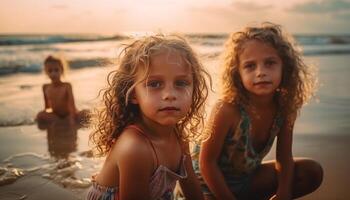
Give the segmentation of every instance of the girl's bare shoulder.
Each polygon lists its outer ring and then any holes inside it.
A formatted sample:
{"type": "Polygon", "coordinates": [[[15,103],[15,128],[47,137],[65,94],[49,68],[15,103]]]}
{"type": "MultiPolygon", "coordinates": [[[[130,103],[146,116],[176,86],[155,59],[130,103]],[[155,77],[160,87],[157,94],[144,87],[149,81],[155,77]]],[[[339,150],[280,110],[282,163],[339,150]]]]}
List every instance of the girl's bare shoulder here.
{"type": "Polygon", "coordinates": [[[137,130],[129,128],[131,129],[126,129],[122,132],[117,140],[111,150],[111,153],[115,159],[133,158],[138,159],[150,159],[152,155],[150,151],[150,145],[148,140],[147,142],[147,138],[137,131],[137,130]]]}
{"type": "Polygon", "coordinates": [[[213,114],[216,118],[217,117],[224,119],[230,119],[234,121],[239,120],[240,116],[239,106],[238,105],[234,103],[230,103],[219,99],[215,104],[213,107],[212,112],[212,116],[213,114]]]}
{"type": "Polygon", "coordinates": [[[51,83],[47,83],[42,85],[42,90],[44,94],[47,94],[49,90],[52,90],[52,84],[51,83]]]}
{"type": "Polygon", "coordinates": [[[127,177],[133,180],[136,180],[140,177],[137,176],[147,177],[151,175],[154,168],[154,163],[151,150],[147,140],[136,130],[132,129],[125,129],[114,144],[111,150],[106,159],[105,164],[106,165],[112,166],[117,169],[120,174],[123,174],[124,178],[127,177]]]}
{"type": "Polygon", "coordinates": [[[64,82],[62,83],[63,87],[65,87],[67,89],[71,89],[72,87],[72,85],[68,82],[64,82]]]}
{"type": "Polygon", "coordinates": [[[51,86],[51,84],[50,83],[46,83],[42,85],[42,89],[44,90],[51,86]]]}

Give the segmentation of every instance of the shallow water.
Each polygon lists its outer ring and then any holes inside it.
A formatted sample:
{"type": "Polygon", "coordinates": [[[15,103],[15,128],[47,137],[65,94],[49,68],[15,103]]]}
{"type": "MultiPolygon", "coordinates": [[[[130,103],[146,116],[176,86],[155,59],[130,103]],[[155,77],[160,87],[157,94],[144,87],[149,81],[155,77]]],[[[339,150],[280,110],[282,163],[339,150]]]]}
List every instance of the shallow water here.
{"type": "Polygon", "coordinates": [[[19,179],[28,176],[38,176],[48,180],[73,191],[79,194],[80,189],[85,189],[91,185],[91,175],[97,172],[100,168],[102,163],[101,159],[92,158],[90,150],[88,146],[88,139],[89,129],[80,129],[70,126],[66,123],[59,123],[48,127],[44,130],[40,130],[37,126],[33,125],[0,128],[0,136],[2,143],[0,147],[0,186],[10,184],[15,182],[19,179]]]}

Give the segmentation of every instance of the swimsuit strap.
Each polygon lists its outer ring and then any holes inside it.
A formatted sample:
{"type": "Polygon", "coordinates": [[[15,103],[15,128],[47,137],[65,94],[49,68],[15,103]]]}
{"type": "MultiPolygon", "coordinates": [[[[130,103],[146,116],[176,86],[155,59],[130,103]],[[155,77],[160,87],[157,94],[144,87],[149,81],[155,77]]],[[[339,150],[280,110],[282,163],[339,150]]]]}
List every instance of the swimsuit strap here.
{"type": "Polygon", "coordinates": [[[182,156],[185,155],[186,151],[184,148],[186,147],[184,146],[183,142],[178,134],[178,130],[176,128],[175,130],[175,134],[177,141],[177,142],[180,146],[181,154],[182,156]]]}
{"type": "Polygon", "coordinates": [[[125,128],[131,128],[137,130],[138,134],[139,133],[147,139],[152,148],[156,158],[156,166],[159,166],[159,161],[154,145],[150,138],[146,134],[141,128],[136,125],[130,125],[125,128]]]}
{"type": "Polygon", "coordinates": [[[241,105],[239,105],[239,108],[241,116],[243,120],[247,120],[250,121],[249,115],[248,114],[244,107],[241,105]]]}

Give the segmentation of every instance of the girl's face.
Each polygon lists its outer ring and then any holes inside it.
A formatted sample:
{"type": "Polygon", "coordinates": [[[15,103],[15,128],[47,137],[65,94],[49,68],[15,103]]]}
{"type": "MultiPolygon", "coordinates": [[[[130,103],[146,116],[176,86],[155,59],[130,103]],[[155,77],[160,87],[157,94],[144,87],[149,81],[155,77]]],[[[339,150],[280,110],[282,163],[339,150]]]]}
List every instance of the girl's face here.
{"type": "Polygon", "coordinates": [[[258,96],[270,96],[274,94],[276,90],[279,86],[281,82],[282,76],[282,61],[277,52],[275,48],[268,44],[257,40],[250,40],[244,44],[242,53],[239,56],[239,72],[244,88],[251,94],[258,96]]]}
{"type": "MultiPolygon", "coordinates": [[[[185,62],[180,54],[174,51],[165,51],[151,57],[150,62],[149,74],[147,75],[146,79],[136,85],[131,102],[139,105],[142,115],[148,119],[161,125],[169,126],[170,125],[174,125],[188,113],[192,103],[193,83],[192,70],[185,62]]],[[[144,79],[144,72],[140,71],[137,76],[136,81],[144,79]]]]}
{"type": "Polygon", "coordinates": [[[45,64],[45,69],[46,73],[53,83],[60,82],[60,79],[63,72],[61,67],[59,63],[55,62],[49,62],[45,64]]]}

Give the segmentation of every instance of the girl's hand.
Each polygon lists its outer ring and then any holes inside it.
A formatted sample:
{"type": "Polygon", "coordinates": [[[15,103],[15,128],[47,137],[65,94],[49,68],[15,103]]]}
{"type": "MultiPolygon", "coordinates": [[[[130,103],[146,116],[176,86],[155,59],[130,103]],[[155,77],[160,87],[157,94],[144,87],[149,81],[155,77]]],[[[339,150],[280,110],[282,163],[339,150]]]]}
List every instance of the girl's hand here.
{"type": "MultiPolygon", "coordinates": [[[[187,173],[187,177],[186,179],[182,179],[179,181],[182,191],[187,199],[205,200],[201,190],[199,181],[198,180],[193,169],[192,162],[192,160],[190,154],[187,154],[186,160],[185,161],[185,165],[187,173]]],[[[183,145],[185,153],[186,152],[190,152],[188,143],[184,143],[183,145]]]]}
{"type": "Polygon", "coordinates": [[[277,197],[278,196],[274,195],[268,200],[277,200],[277,197]]]}
{"type": "Polygon", "coordinates": [[[286,196],[282,197],[279,195],[276,194],[272,196],[269,200],[277,200],[281,199],[285,200],[286,199],[292,199],[287,197],[286,196]]]}

